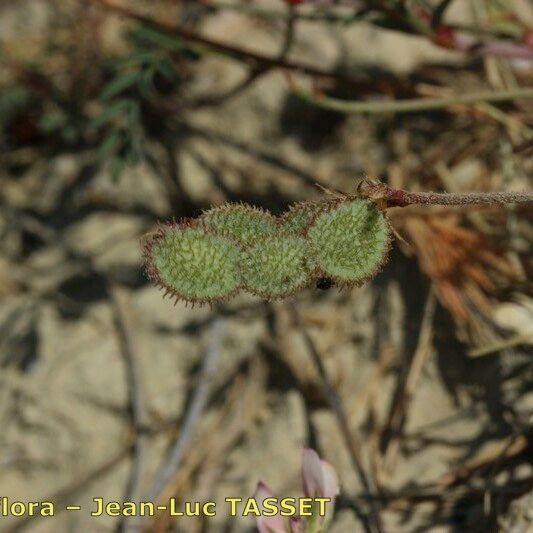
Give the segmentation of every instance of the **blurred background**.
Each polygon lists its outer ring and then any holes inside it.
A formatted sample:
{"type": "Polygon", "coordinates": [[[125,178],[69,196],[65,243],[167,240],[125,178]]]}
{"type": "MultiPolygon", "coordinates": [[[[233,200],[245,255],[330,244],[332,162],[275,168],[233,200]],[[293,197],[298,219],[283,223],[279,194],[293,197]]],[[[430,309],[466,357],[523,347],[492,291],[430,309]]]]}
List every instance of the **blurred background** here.
{"type": "Polygon", "coordinates": [[[533,87],[533,7],[528,0],[299,1],[263,0],[0,0],[0,494],[12,501],[55,501],[56,517],[1,517],[0,531],[254,531],[251,517],[171,518],[165,513],[143,518],[89,517],[93,498],[206,501],[251,496],[261,480],[279,497],[301,494],[301,449],[311,447],[336,468],[342,486],[330,531],[533,531],[532,415],[533,267],[531,206],[468,208],[394,208],[389,211],[397,236],[389,263],[373,282],[355,290],[308,290],[290,300],[270,303],[243,294],[214,308],[174,305],[149,283],[143,271],[139,242],[160,220],[198,216],[205,208],[228,201],[244,201],[280,214],[293,202],[324,197],[323,187],[351,193],[364,175],[410,190],[466,191],[531,190],[533,183],[533,99],[523,91],[533,87]],[[410,109],[381,109],[382,102],[411,101],[410,109]],[[454,96],[481,92],[479,101],[454,103],[454,96]],[[326,107],[337,102],[357,102],[344,113],[326,107]],[[64,512],[67,504],[82,505],[85,511],[64,512]],[[427,97],[438,99],[432,109],[423,108],[427,97]],[[486,98],[486,91],[504,96],[497,102],[486,98]]]}

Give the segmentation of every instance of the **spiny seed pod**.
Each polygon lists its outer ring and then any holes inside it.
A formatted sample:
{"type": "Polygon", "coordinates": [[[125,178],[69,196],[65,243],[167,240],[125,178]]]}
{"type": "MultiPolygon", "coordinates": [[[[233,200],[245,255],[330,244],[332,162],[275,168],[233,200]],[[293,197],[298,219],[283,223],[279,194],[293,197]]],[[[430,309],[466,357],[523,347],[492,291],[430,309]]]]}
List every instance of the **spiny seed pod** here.
{"type": "Polygon", "coordinates": [[[228,203],[221,206],[210,209],[203,214],[200,220],[206,227],[218,234],[225,235],[237,240],[241,244],[245,245],[253,243],[261,238],[274,235],[279,232],[279,224],[273,216],[259,208],[254,207],[244,204],[236,204],[228,203]]]}
{"type": "Polygon", "coordinates": [[[304,235],[307,229],[319,213],[331,205],[330,201],[313,202],[311,201],[296,203],[290,206],[289,210],[284,213],[279,219],[283,230],[288,233],[296,235],[304,235]]]}
{"type": "Polygon", "coordinates": [[[193,303],[212,303],[234,295],[239,288],[241,281],[239,264],[240,260],[240,249],[237,243],[226,237],[207,232],[192,221],[188,220],[161,226],[158,232],[147,237],[143,244],[143,249],[146,267],[150,279],[165,290],[165,295],[169,294],[178,299],[193,303]]]}
{"type": "Polygon", "coordinates": [[[241,255],[241,266],[244,288],[253,294],[269,299],[274,299],[289,296],[310,283],[313,279],[313,267],[309,260],[310,254],[308,243],[304,238],[292,236],[280,236],[268,237],[245,249],[241,255]]]}
{"type": "Polygon", "coordinates": [[[318,215],[309,228],[307,233],[312,250],[322,275],[332,278],[337,284],[347,286],[358,286],[377,274],[386,260],[390,246],[390,230],[386,217],[373,201],[364,199],[357,199],[335,204],[328,210],[318,215]]]}

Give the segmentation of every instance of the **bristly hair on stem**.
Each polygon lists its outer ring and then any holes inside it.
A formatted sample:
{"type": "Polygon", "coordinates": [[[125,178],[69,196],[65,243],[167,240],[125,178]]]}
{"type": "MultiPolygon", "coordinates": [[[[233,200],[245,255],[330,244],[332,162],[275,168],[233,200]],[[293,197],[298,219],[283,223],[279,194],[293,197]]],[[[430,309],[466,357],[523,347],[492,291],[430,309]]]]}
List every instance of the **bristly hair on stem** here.
{"type": "Polygon", "coordinates": [[[365,178],[358,185],[357,192],[359,196],[368,198],[383,204],[383,207],[404,207],[415,204],[422,205],[463,206],[469,205],[520,204],[533,203],[533,192],[529,191],[509,192],[480,192],[458,193],[416,192],[412,192],[388,186],[388,185],[365,178]]]}

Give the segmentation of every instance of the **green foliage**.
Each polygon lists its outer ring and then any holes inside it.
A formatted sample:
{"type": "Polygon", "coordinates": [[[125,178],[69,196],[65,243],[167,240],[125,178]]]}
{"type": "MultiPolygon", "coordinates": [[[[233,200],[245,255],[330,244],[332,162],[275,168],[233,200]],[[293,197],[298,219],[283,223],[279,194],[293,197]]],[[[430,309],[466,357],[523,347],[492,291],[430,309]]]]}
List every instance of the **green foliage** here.
{"type": "Polygon", "coordinates": [[[134,70],[132,71],[127,71],[116,76],[103,90],[100,96],[101,100],[109,100],[121,94],[129,88],[135,85],[140,79],[142,75],[142,70],[134,70]]]}
{"type": "Polygon", "coordinates": [[[39,128],[42,132],[46,134],[50,134],[63,129],[69,126],[69,118],[67,114],[61,109],[54,109],[44,114],[39,122],[39,128]]]}
{"type": "Polygon", "coordinates": [[[286,236],[268,237],[245,249],[241,256],[241,264],[244,287],[253,294],[269,299],[286,297],[307,285],[312,281],[312,266],[310,260],[309,246],[306,240],[300,237],[286,236]]]}
{"type": "Polygon", "coordinates": [[[1,88],[0,93],[0,149],[6,149],[12,144],[11,127],[12,121],[16,121],[17,118],[28,112],[35,104],[36,100],[35,96],[32,92],[21,85],[14,85],[9,87],[1,88]]]}
{"type": "Polygon", "coordinates": [[[60,106],[55,106],[50,109],[45,110],[40,120],[38,125],[40,132],[47,136],[55,136],[68,145],[73,145],[81,139],[86,121],[73,110],[66,110],[60,106]]]}
{"type": "MultiPolygon", "coordinates": [[[[133,98],[120,97],[113,100],[112,96],[109,96],[110,102],[105,102],[101,113],[92,120],[89,126],[91,131],[97,134],[102,140],[97,149],[97,160],[100,165],[104,165],[108,163],[113,181],[119,178],[126,164],[133,164],[139,161],[142,156],[141,150],[142,126],[140,118],[140,112],[139,103],[133,98]]],[[[114,95],[120,85],[113,85],[104,90],[104,95],[114,95]]],[[[125,84],[121,86],[125,88],[125,84]]]]}
{"type": "Polygon", "coordinates": [[[143,158],[143,147],[144,126],[141,111],[142,100],[149,100],[159,96],[156,79],[171,88],[179,82],[181,78],[171,55],[187,51],[187,47],[178,39],[142,26],[129,35],[134,48],[124,55],[109,62],[110,74],[109,82],[102,89],[99,97],[102,107],[101,112],[92,119],[89,126],[90,131],[101,139],[97,152],[97,160],[100,165],[107,165],[113,180],[117,180],[127,165],[134,164],[143,158]]]}
{"type": "Polygon", "coordinates": [[[0,124],[2,126],[17,114],[27,108],[34,99],[33,93],[26,88],[20,85],[16,85],[0,90],[0,124]]]}
{"type": "Polygon", "coordinates": [[[162,52],[171,53],[176,53],[182,55],[187,55],[194,60],[200,56],[192,49],[190,45],[177,36],[168,34],[151,27],[141,25],[131,32],[129,36],[130,40],[138,50],[149,50],[157,52],[161,55],[162,52]]]}
{"type": "Polygon", "coordinates": [[[187,222],[163,226],[156,235],[150,237],[144,244],[144,254],[149,276],[157,284],[178,300],[183,300],[194,303],[211,303],[232,296],[240,285],[240,275],[239,268],[240,250],[234,242],[223,236],[206,233],[204,229],[199,229],[187,222]]]}
{"type": "Polygon", "coordinates": [[[277,234],[279,233],[279,224],[275,217],[264,211],[258,208],[242,204],[234,204],[228,203],[221,206],[213,208],[205,212],[201,218],[202,223],[208,228],[220,234],[229,236],[235,239],[239,242],[244,245],[255,243],[258,239],[277,234]]]}
{"type": "Polygon", "coordinates": [[[187,64],[199,58],[202,50],[179,37],[139,24],[127,33],[130,49],[116,57],[107,58],[90,67],[95,79],[84,80],[85,67],[72,73],[72,78],[58,85],[37,65],[22,65],[21,82],[0,89],[0,148],[10,148],[12,144],[46,140],[56,150],[66,146],[95,148],[96,164],[107,168],[113,180],[117,180],[129,165],[134,165],[146,157],[145,138],[152,134],[163,137],[167,121],[164,114],[156,111],[163,98],[172,97],[180,92],[187,70],[187,64]],[[102,79],[104,84],[94,93],[102,79]]]}
{"type": "Polygon", "coordinates": [[[323,275],[330,277],[337,283],[343,285],[359,285],[371,278],[380,270],[386,259],[390,245],[390,230],[385,215],[372,200],[356,199],[340,202],[318,216],[308,229],[308,237],[319,267],[323,275]]]}

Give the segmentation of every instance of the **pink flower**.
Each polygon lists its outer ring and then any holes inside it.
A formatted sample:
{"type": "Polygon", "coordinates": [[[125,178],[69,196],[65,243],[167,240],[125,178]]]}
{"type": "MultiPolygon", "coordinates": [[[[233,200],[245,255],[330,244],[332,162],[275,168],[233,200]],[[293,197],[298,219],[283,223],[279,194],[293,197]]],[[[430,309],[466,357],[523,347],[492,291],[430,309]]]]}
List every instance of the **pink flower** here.
{"type": "Polygon", "coordinates": [[[290,528],[291,533],[304,533],[305,531],[305,522],[303,518],[301,517],[295,516],[289,518],[289,522],[290,528]]]}
{"type": "MultiPolygon", "coordinates": [[[[280,515],[278,514],[271,516],[258,516],[256,522],[257,528],[259,533],[287,533],[284,522],[280,515]]],[[[259,482],[256,489],[254,496],[262,510],[263,508],[263,502],[265,498],[273,497],[273,494],[269,487],[263,482],[259,482]]]]}
{"type": "MultiPolygon", "coordinates": [[[[304,493],[307,498],[326,498],[330,500],[324,504],[325,514],[319,514],[318,506],[312,516],[306,519],[300,516],[291,516],[287,525],[279,514],[271,516],[258,516],[256,522],[259,533],[305,533],[320,533],[325,532],[333,515],[335,499],[339,492],[339,486],[337,474],[331,465],[320,458],[313,449],[304,449],[302,456],[302,472],[304,493]]],[[[264,499],[273,497],[272,490],[264,483],[260,482],[257,486],[255,493],[255,498],[260,508],[264,509],[264,499]]]]}
{"type": "Polygon", "coordinates": [[[305,496],[315,498],[319,497],[331,499],[326,506],[326,516],[320,517],[320,521],[323,526],[327,526],[333,514],[335,499],[339,492],[339,484],[337,475],[334,469],[328,462],[321,460],[316,451],[308,448],[303,450],[302,463],[303,484],[305,496]]]}

